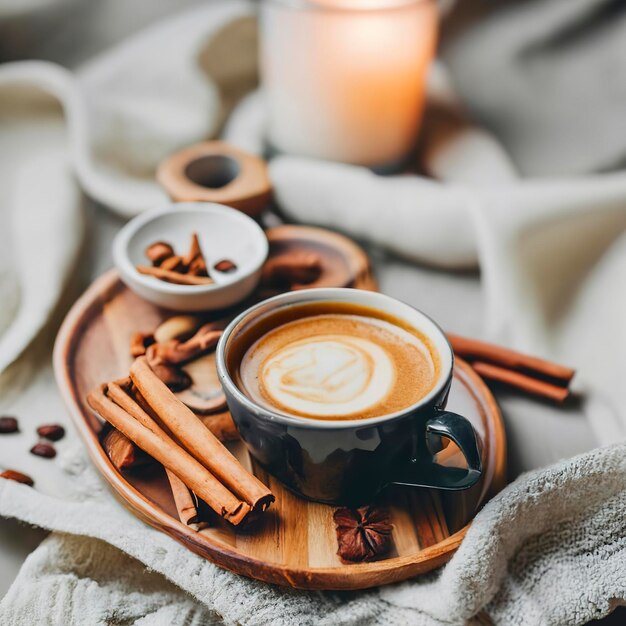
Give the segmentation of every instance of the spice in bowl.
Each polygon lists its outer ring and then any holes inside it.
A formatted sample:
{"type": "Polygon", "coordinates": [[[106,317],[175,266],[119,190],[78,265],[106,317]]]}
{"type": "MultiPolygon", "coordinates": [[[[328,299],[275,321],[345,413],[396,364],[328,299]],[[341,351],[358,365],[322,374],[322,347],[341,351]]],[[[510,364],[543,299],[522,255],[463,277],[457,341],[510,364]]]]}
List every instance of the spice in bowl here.
{"type": "Polygon", "coordinates": [[[137,265],[136,270],[142,274],[152,276],[163,281],[183,285],[207,285],[215,282],[208,274],[207,266],[199,244],[198,235],[194,231],[191,238],[191,244],[187,255],[183,256],[176,255],[174,249],[169,243],[162,241],[155,242],[147,247],[144,254],[153,265],[137,265]]]}
{"type": "Polygon", "coordinates": [[[235,271],[237,268],[236,264],[232,261],[228,259],[222,259],[214,265],[214,270],[224,273],[229,273],[235,271]]]}

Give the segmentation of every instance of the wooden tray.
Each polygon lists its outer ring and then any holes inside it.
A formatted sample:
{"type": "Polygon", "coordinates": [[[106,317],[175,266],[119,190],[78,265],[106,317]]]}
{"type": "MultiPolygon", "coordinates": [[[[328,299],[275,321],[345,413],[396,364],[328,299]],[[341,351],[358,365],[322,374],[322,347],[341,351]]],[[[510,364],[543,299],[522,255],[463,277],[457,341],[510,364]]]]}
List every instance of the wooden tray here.
{"type": "MultiPolygon", "coordinates": [[[[167,533],[196,553],[231,571],[268,582],[304,589],[359,589],[395,582],[432,570],[449,560],[465,535],[468,523],[483,502],[505,485],[505,438],[501,416],[495,400],[483,382],[466,363],[458,359],[449,404],[450,408],[465,415],[472,421],[481,441],[484,473],[480,482],[466,492],[437,492],[433,490],[393,487],[382,498],[390,510],[393,524],[394,551],[386,559],[364,564],[345,564],[338,558],[332,507],[303,501],[282,487],[280,483],[252,464],[243,444],[238,441],[229,446],[235,455],[264,481],[269,483],[276,496],[276,503],[264,517],[261,526],[246,532],[236,530],[221,520],[212,527],[197,532],[182,524],[178,519],[168,483],[161,469],[146,474],[117,472],[102,449],[98,437],[102,425],[85,404],[86,393],[102,382],[126,375],[131,361],[128,352],[130,334],[138,330],[151,330],[170,314],[140,299],[123,285],[115,272],[111,271],[98,279],[76,303],[68,315],[57,338],[54,359],[57,382],[77,428],[95,465],[127,507],[147,523],[167,533]]],[[[441,453],[447,463],[456,464],[460,457],[453,443],[441,453]]]]}

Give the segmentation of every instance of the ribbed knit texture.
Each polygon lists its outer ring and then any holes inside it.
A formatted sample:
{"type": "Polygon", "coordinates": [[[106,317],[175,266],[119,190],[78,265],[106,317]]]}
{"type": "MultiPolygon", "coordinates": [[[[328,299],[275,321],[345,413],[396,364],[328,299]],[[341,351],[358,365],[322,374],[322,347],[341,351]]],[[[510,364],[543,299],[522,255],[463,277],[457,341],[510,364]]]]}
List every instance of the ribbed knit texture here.
{"type": "Polygon", "coordinates": [[[263,624],[411,624],[426,625],[461,624],[484,609],[498,624],[543,625],[581,624],[609,613],[614,603],[626,601],[626,443],[590,452],[550,468],[522,476],[486,505],[476,518],[458,552],[442,571],[404,583],[363,592],[309,593],[282,589],[229,573],[195,555],[170,538],[138,521],[111,497],[77,446],[61,460],[71,471],[71,480],[95,487],[77,494],[77,501],[69,502],[35,493],[29,488],[7,481],[0,481],[0,515],[15,517],[56,531],[28,558],[12,588],[0,604],[0,624],[15,626],[49,625],[82,626],[86,624],[182,626],[217,623],[252,625],[263,624]]]}

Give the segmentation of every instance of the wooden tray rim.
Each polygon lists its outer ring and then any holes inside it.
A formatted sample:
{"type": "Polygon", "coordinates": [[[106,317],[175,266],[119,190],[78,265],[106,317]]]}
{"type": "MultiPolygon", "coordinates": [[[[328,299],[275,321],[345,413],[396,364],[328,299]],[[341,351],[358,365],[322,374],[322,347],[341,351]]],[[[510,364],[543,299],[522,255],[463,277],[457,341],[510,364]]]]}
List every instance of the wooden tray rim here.
{"type": "MultiPolygon", "coordinates": [[[[61,326],[54,345],[53,364],[57,386],[91,458],[100,473],[107,481],[123,504],[148,524],[169,534],[175,539],[201,556],[228,570],[266,582],[302,589],[333,590],[362,589],[400,581],[427,571],[423,566],[427,561],[429,570],[442,565],[450,559],[467,533],[471,522],[442,541],[417,553],[373,562],[332,567],[303,569],[267,562],[247,556],[215,538],[210,538],[189,528],[157,507],[127,482],[115,469],[100,444],[99,439],[86,422],[80,399],[76,397],[68,368],[83,329],[115,290],[123,286],[116,270],[112,269],[97,278],[72,306],[61,326]]],[[[456,363],[481,391],[495,416],[494,425],[498,435],[505,443],[505,431],[499,407],[483,381],[466,363],[458,359],[456,363]]],[[[505,444],[496,450],[494,478],[489,492],[497,492],[504,486],[505,444]]]]}

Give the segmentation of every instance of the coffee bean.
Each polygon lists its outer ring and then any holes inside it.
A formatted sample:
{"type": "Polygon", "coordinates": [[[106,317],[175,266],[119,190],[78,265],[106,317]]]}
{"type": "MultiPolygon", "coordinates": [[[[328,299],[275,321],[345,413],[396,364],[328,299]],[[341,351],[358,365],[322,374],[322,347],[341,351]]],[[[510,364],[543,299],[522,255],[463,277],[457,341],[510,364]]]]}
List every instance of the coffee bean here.
{"type": "Polygon", "coordinates": [[[38,443],[31,448],[30,452],[35,455],[46,458],[53,458],[56,456],[56,452],[55,448],[51,445],[46,443],[38,443]]]}
{"type": "Polygon", "coordinates": [[[214,265],[214,269],[220,272],[226,273],[231,272],[237,269],[236,264],[232,261],[227,259],[223,259],[214,265]]]}
{"type": "Polygon", "coordinates": [[[50,441],[58,441],[64,437],[65,433],[64,427],[58,424],[46,424],[48,425],[43,425],[37,428],[37,434],[41,437],[50,441]]]}
{"type": "Polygon", "coordinates": [[[33,486],[34,482],[31,477],[23,473],[13,470],[8,469],[0,473],[0,478],[4,478],[6,479],[15,481],[29,486],[33,486]]]}
{"type": "Polygon", "coordinates": [[[8,416],[2,416],[0,419],[0,434],[7,434],[17,432],[19,429],[18,422],[16,418],[8,416]]]}

